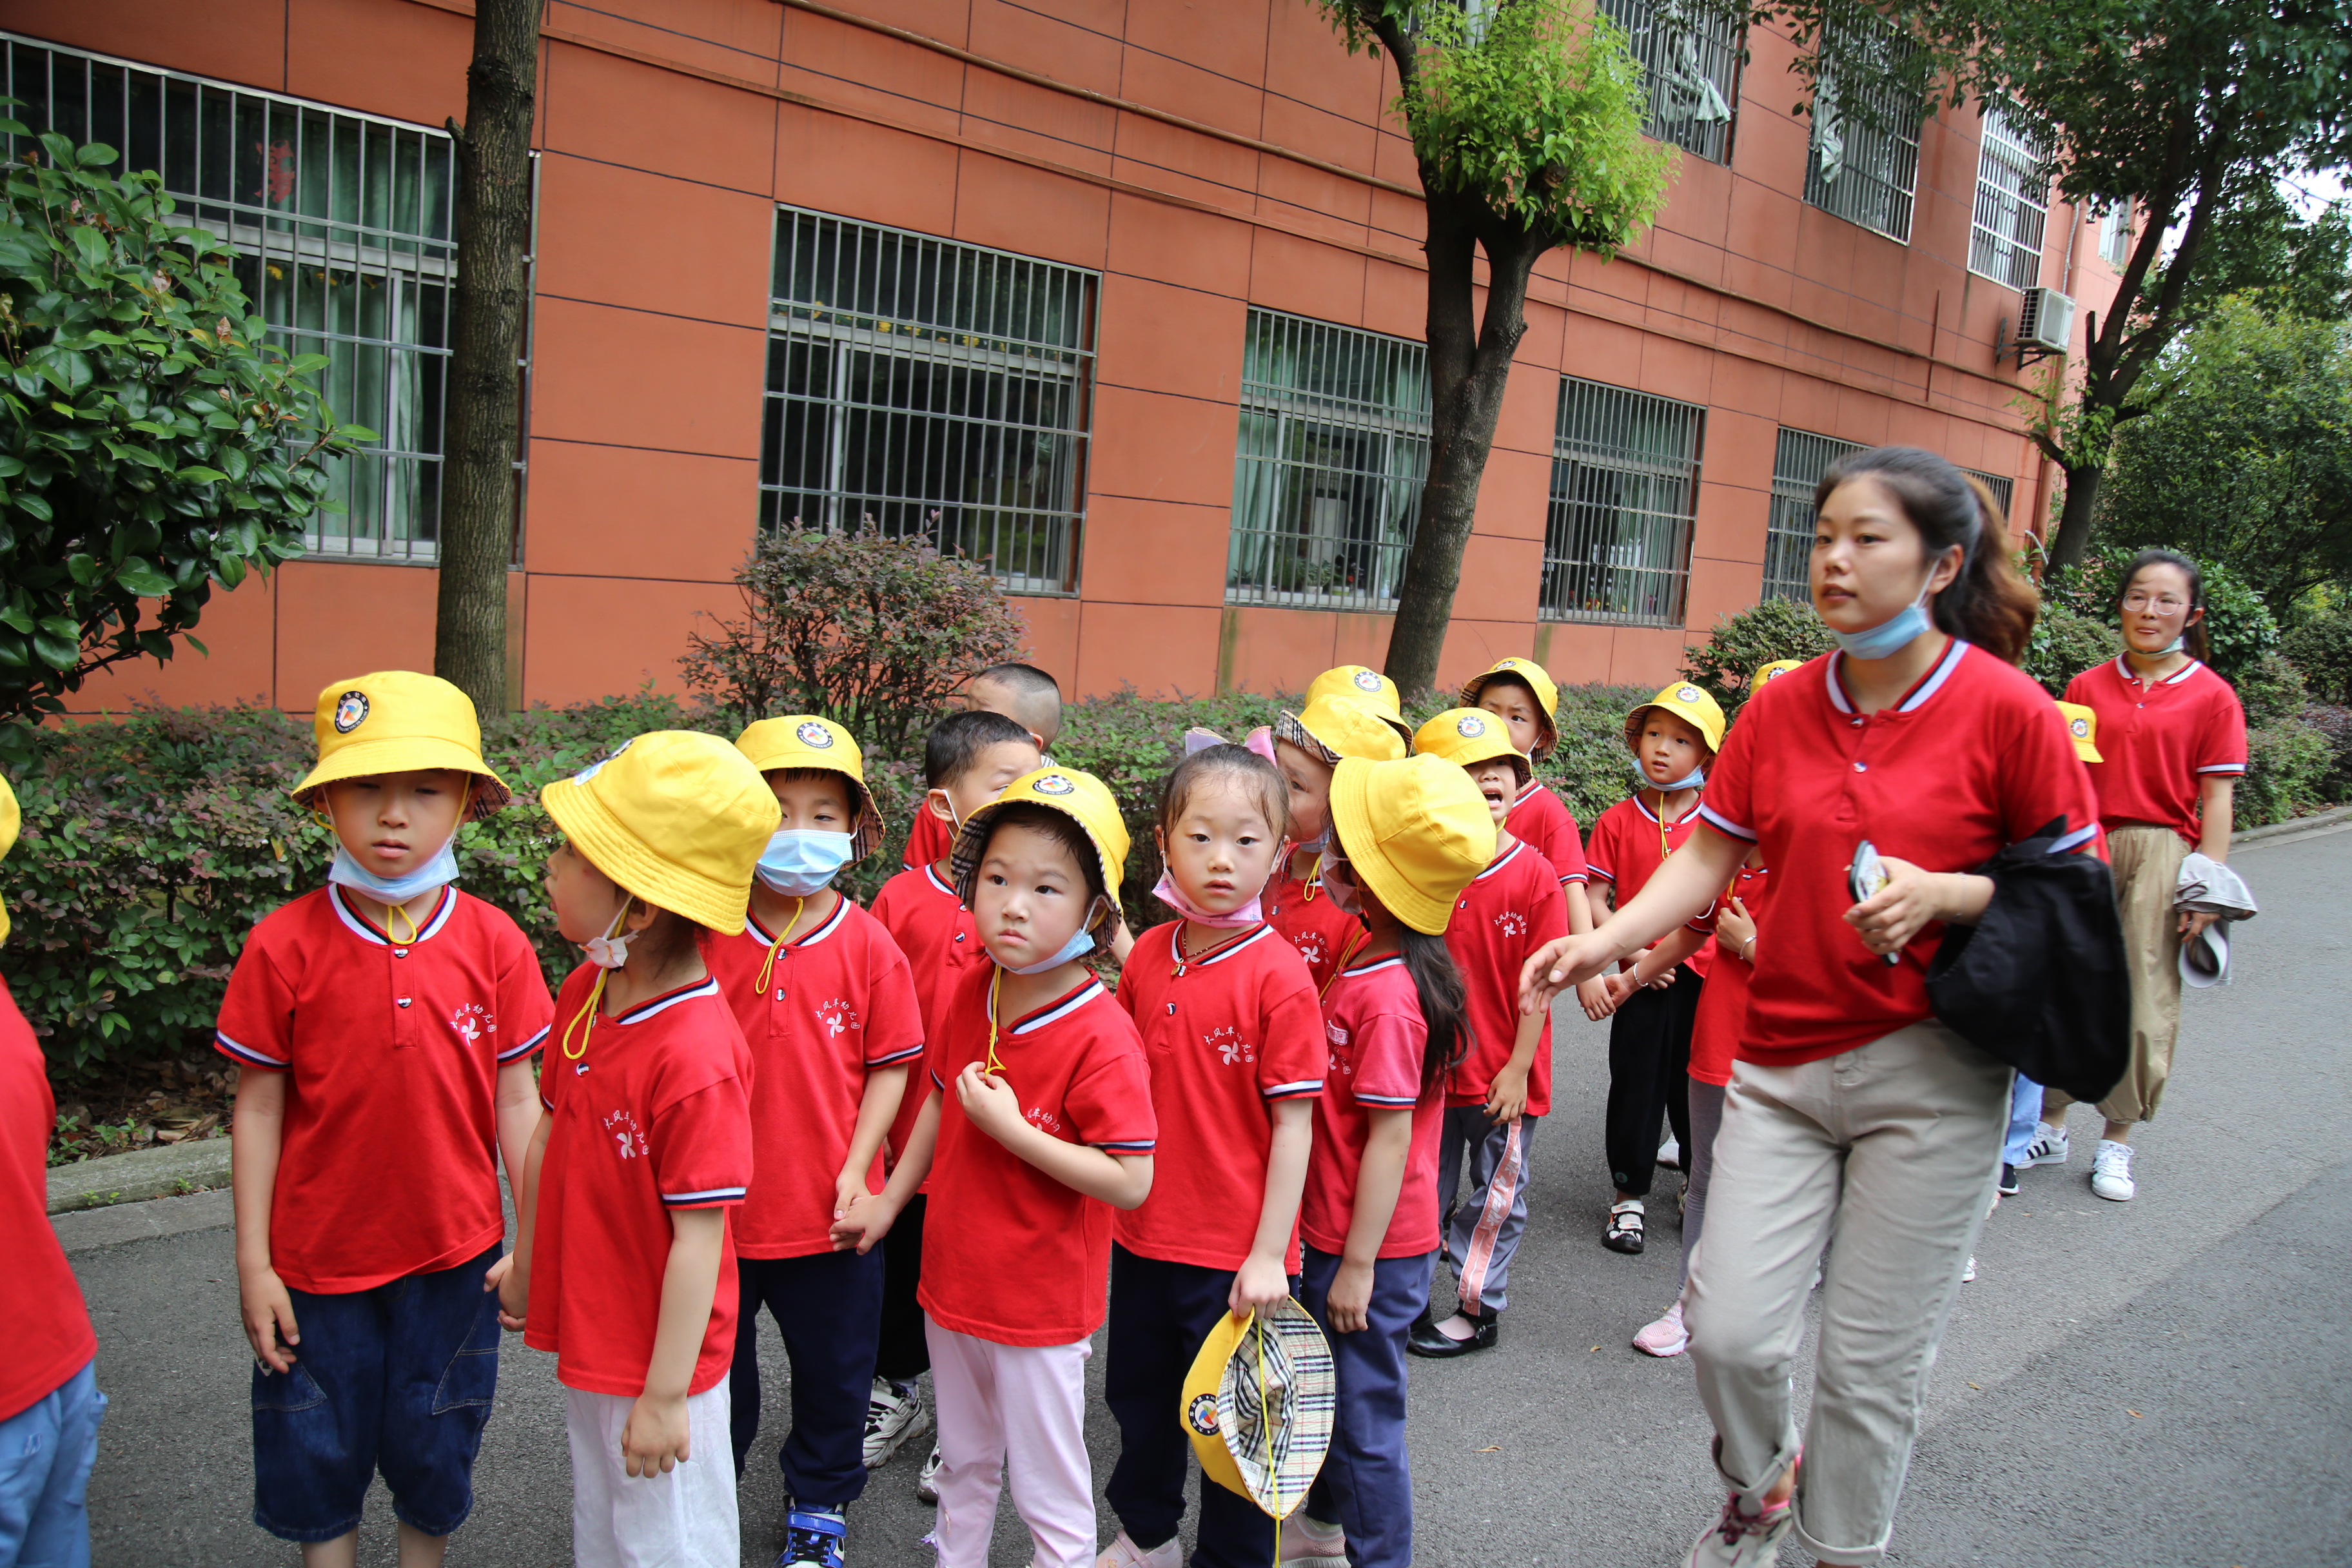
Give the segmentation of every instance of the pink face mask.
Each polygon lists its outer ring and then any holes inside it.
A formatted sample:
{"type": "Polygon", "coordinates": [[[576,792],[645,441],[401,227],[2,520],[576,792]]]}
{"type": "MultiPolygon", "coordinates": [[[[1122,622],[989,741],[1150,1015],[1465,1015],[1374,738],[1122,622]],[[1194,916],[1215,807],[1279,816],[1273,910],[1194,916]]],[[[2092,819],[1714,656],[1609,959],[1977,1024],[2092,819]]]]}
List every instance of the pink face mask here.
{"type": "Polygon", "coordinates": [[[1214,929],[1238,930],[1262,922],[1261,897],[1254,897],[1246,903],[1229,913],[1218,914],[1202,910],[1179,889],[1169,874],[1164,873],[1153,890],[1153,896],[1188,920],[1214,929]]]}

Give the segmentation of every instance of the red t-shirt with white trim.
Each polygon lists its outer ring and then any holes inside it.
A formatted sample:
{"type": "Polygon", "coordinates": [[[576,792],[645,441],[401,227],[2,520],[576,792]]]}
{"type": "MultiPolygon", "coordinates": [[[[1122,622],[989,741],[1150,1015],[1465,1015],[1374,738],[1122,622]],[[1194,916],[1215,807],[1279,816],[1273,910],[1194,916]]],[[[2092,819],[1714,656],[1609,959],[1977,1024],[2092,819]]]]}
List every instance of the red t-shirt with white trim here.
{"type": "MultiPolygon", "coordinates": [[[[890,879],[876,896],[870,912],[884,926],[908,961],[914,981],[926,1042],[936,1038],[952,993],[968,972],[989,963],[971,916],[931,865],[926,864],[890,879]]],[[[908,1086],[886,1141],[886,1164],[894,1168],[900,1151],[904,1151],[929,1087],[919,1058],[909,1075],[908,1086]]],[[[929,1177],[917,1191],[929,1192],[929,1177]]]]}
{"type": "MultiPolygon", "coordinates": [[[[1451,1106],[1484,1105],[1495,1078],[1510,1060],[1519,1023],[1518,974],[1525,959],[1542,944],[1567,934],[1566,898],[1551,863],[1528,843],[1515,843],[1465,887],[1450,918],[1444,937],[1465,986],[1465,1014],[1473,1036],[1466,1055],[1445,1077],[1445,1103],[1451,1106]]],[[[1541,1116],[1549,1112],[1551,1075],[1551,1029],[1547,1011],[1528,1079],[1525,1114],[1541,1116]]]]}
{"type": "Polygon", "coordinates": [[[553,1013],[536,952],[508,914],[450,886],[407,942],[395,942],[362,915],[344,889],[331,885],[285,904],[257,924],[236,964],[217,1018],[215,1047],[245,1069],[289,1073],[270,1226],[271,1265],[288,1287],[314,1293],[349,1293],[463,1263],[500,1242],[504,1230],[499,1182],[495,1093],[499,1067],[526,1058],[545,1042],[553,1013]]]}
{"type": "MultiPolygon", "coordinates": [[[[1665,827],[1662,850],[1658,811],[1645,797],[1654,791],[1643,790],[1608,808],[1596,822],[1588,846],[1587,861],[1591,880],[1609,884],[1614,890],[1614,909],[1622,910],[1635,898],[1664,862],[1664,857],[1681,847],[1697,828],[1701,817],[1697,803],[1665,827]]],[[[1704,980],[1713,959],[1712,946],[1702,947],[1681,964],[1704,980]]],[[[1621,962],[1620,970],[1632,971],[1638,960],[1630,958],[1621,962]]]]}
{"type": "MultiPolygon", "coordinates": [[[[1158,1134],[1151,1194],[1139,1208],[1113,1214],[1113,1238],[1139,1256],[1236,1272],[1250,1254],[1263,1205],[1273,1122],[1270,1102],[1319,1094],[1325,1071],[1321,1016],[1312,981],[1298,952],[1267,924],[1234,934],[1202,956],[1179,963],[1173,945],[1183,922],[1171,921],[1137,936],[1115,998],[1136,1022],[1149,1064],[1158,1134]]],[[[1286,1265],[1295,1273],[1298,1258],[1294,1237],[1286,1265]]]]}
{"type": "Polygon", "coordinates": [[[1506,818],[1505,828],[1514,838],[1532,846],[1553,868],[1560,885],[1588,881],[1585,850],[1577,822],[1563,802],[1539,779],[1531,779],[1519,794],[1506,818]]]}
{"type": "MultiPolygon", "coordinates": [[[[1748,1010],[1753,963],[1713,942],[1717,953],[1695,1015],[1687,1070],[1693,1079],[1719,1087],[1727,1087],[1748,1010]]],[[[1741,866],[1727,896],[1738,899],[1759,930],[1756,946],[1762,947],[1762,912],[1769,885],[1769,868],[1741,866]]],[[[1716,913],[1727,905],[1727,899],[1718,899],[1716,909],[1690,921],[1692,929],[1714,932],[1716,913]]]]}
{"type": "Polygon", "coordinates": [[[2198,805],[2203,778],[2242,776],[2249,762],[2246,721],[2234,688],[2202,663],[2192,660],[2173,675],[2151,683],[2141,680],[2121,657],[2077,675],[2068,685],[2065,700],[2092,708],[2098,717],[2095,742],[2103,761],[2085,764],[2097,795],[2102,824],[2108,828],[2141,824],[2171,827],[2193,848],[2202,837],[2198,805]]]}
{"type": "MultiPolygon", "coordinates": [[[[985,1060],[989,1047],[992,972],[966,974],[925,1058],[932,1087],[942,1093],[939,1131],[924,1236],[919,1303],[946,1329],[1010,1346],[1075,1344],[1102,1324],[1106,1309],[1111,1224],[1110,1206],[1063,1184],[1013,1154],[967,1120],[953,1086],[967,1063],[985,1060]]],[[[996,1058],[1029,1122],[1055,1138],[1119,1154],[1150,1154],[1157,1138],[1149,1068],[1134,1023],[1091,975],[1062,996],[1002,1026],[995,1038],[996,1058]]]]}
{"type": "Polygon", "coordinates": [[[1929,922],[1892,967],[1866,949],[1843,916],[1853,907],[1849,867],[1859,841],[1932,872],[1967,872],[2061,818],[2066,848],[2092,843],[2097,829],[2096,802],[2062,714],[2031,678],[1990,654],[1954,638],[1929,673],[1896,704],[1867,716],[1856,711],[1837,678],[1842,654],[1822,657],[1773,680],[1744,709],[1717,761],[1699,813],[1711,827],[1743,844],[1760,844],[1773,877],[1769,929],[1759,942],[1738,1059],[1783,1067],[1838,1055],[1931,1016],[1925,975],[1945,928],[1929,922]]]}
{"type": "Polygon", "coordinates": [[[1352,965],[1338,975],[1322,1004],[1328,1058],[1324,1088],[1317,1101],[1314,1138],[1302,1201],[1301,1231],[1306,1243],[1328,1255],[1345,1253],[1372,1110],[1411,1110],[1411,1140],[1402,1188],[1378,1258],[1417,1257],[1434,1251],[1439,1245],[1438,1143],[1444,1099],[1440,1086],[1423,1087],[1422,1072],[1428,1034],[1414,987],[1402,958],[1391,955],[1352,965]]]}
{"type": "Polygon", "coordinates": [[[1365,927],[1355,917],[1338,909],[1318,883],[1290,876],[1286,870],[1277,873],[1262,895],[1261,910],[1267,921],[1301,953],[1318,995],[1326,991],[1340,962],[1366,940],[1365,927]]]}
{"type": "MultiPolygon", "coordinates": [[[[629,1397],[642,1394],[657,1327],[664,1280],[674,1237],[672,1209],[740,1206],[754,1172],[750,1104],[751,1053],[714,975],[571,1030],[542,1062],[541,1100],[554,1121],[541,1162],[525,1343],[558,1354],[558,1380],[568,1388],[629,1397]]],[[[729,1225],[710,1315],[688,1391],[704,1393],[727,1374],[733,1358],[739,1297],[737,1254],[729,1225]]],[[[557,1005],[568,1024],[586,1004],[596,971],[584,963],[564,981],[557,1005]]]]}
{"type": "MultiPolygon", "coordinates": [[[[829,1252],[836,1179],[848,1155],[870,1070],[895,1066],[909,1067],[908,1097],[920,1100],[919,1069],[925,1035],[908,961],[876,919],[844,896],[823,921],[776,947],[776,937],[750,912],[740,933],[704,936],[701,950],[748,1040],[753,1064],[751,1106],[755,1173],[744,1204],[730,1219],[739,1257],[759,1258],[797,1258],[829,1252]]],[[[881,1190],[879,1159],[868,1175],[868,1190],[881,1190]]]]}
{"type": "Polygon", "coordinates": [[[47,1152],[58,1121],[44,1058],[32,1029],[0,979],[0,1323],[5,1323],[9,1353],[0,1359],[0,1422],[13,1417],[54,1392],[95,1356],[97,1342],[83,1296],[47,1213],[47,1152]]]}

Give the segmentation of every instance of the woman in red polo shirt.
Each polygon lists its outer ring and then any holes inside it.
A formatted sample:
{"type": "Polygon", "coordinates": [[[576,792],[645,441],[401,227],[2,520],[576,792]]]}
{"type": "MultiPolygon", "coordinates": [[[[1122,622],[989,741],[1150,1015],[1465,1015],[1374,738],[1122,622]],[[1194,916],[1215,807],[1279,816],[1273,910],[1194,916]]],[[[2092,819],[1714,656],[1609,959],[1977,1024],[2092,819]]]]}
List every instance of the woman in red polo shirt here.
{"type": "MultiPolygon", "coordinates": [[[[2132,1055],[2125,1075],[2098,1108],[2105,1121],[2090,1182],[2095,1194],[2120,1203],[2135,1196],[2130,1141],[2133,1124],[2153,1119],[2167,1082],[2179,1025],[2180,943],[2212,921],[2210,913],[2175,913],[2172,906],[2180,867],[2189,849],[2226,861],[2233,824],[2233,789],[2249,759],[2244,715],[2233,688],[2207,666],[2206,609],[2200,572],[2194,563],[2168,551],[2140,552],[2126,572],[2116,605],[2126,645],[2125,653],[2074,678],[2065,700],[2095,710],[2100,762],[2086,764],[2097,795],[2132,970],[2132,1055]]],[[[2046,1088],[2042,1121],[2024,1164],[2065,1164],[2067,1095],[2046,1088]]]]}
{"type": "Polygon", "coordinates": [[[1686,1313],[1700,1389],[1718,1435],[1717,1464],[1732,1496],[1685,1561],[1694,1568],[1760,1568],[1790,1531],[1823,1563],[1869,1564],[1884,1552],[1935,1348],[1993,1192],[2012,1072],[1932,1016],[1924,977],[1946,923],[1974,921],[1991,898],[1992,882],[1968,870],[2061,817],[2063,848],[2090,842],[2096,811],[2064,723],[2046,694],[2015,668],[2037,611],[1989,497],[1945,459],[1915,448],[1884,447],[1848,458],[1818,485],[1811,596],[1841,648],[1777,679],[1749,703],[1716,763],[1697,833],[1602,927],[1538,952],[1522,974],[1523,1005],[1531,1007],[1698,916],[1758,845],[1774,882],[1771,939],[1757,950],[1749,1003],[1717,1143],[1706,1240],[1693,1263],[1686,1313]],[[1819,1266],[1824,1301],[1812,1406],[1801,1452],[1789,1369],[1805,1331],[1805,1298],[1819,1266]],[[1849,870],[1865,841],[1877,848],[1886,880],[1857,903],[1849,870]]]}

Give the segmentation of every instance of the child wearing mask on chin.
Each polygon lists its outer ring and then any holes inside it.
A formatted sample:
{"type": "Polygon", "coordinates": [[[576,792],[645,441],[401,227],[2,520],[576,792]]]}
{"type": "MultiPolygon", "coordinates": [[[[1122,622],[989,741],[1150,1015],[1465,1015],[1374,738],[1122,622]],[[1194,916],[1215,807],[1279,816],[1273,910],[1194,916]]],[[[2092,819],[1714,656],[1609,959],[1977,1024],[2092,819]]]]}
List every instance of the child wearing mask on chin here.
{"type": "Polygon", "coordinates": [[[1302,953],[1319,995],[1363,937],[1362,927],[1325,896],[1319,877],[1331,850],[1327,801],[1334,769],[1344,757],[1380,762],[1400,760],[1406,755],[1406,744],[1380,704],[1353,696],[1331,692],[1306,704],[1299,713],[1281,713],[1271,734],[1276,764],[1286,784],[1290,835],[1296,845],[1280,874],[1269,884],[1263,902],[1266,920],[1302,953]]]}
{"type": "Polygon", "coordinates": [[[830,1229],[856,1197],[881,1185],[880,1149],[925,1038],[909,964],[881,923],[832,887],[836,875],[879,842],[883,824],[863,778],[861,750],[844,728],[812,714],[755,721],[737,738],[736,747],[762,775],[779,805],[781,825],[761,857],[743,925],[705,942],[705,955],[751,1047],[754,1180],[730,1226],[739,1260],[740,1310],[730,1386],[735,1466],[740,1476],[759,1430],[761,1395],[755,1323],[763,1304],[780,1330],[791,1364],[792,1429],[779,1454],[789,1499],[784,1565],[840,1568],[846,1549],[845,1509],[865,1489],[864,1429],[877,1351],[884,1288],[884,1258],[834,1250],[830,1229]]]}
{"type": "Polygon", "coordinates": [[[1095,1559],[1096,1526],[1090,1462],[1085,1444],[1085,1365],[1106,1308],[1112,1209],[1134,1209],[1150,1194],[1156,1131],[1150,1073],[1134,1024],[1083,963],[1107,929],[1129,841],[1107,787],[1076,769],[1045,768],[1020,779],[962,824],[952,857],[958,891],[992,962],[963,979],[925,1057],[930,1089],[906,1150],[882,1194],[859,1198],[835,1228],[835,1245],[865,1251],[882,1240],[928,1173],[940,1176],[930,1194],[919,1295],[927,1318],[940,1435],[939,1511],[930,1541],[943,1568],[983,1568],[1000,1492],[1008,1477],[1039,1568],[1087,1568],[1095,1559]]]}
{"type": "Polygon", "coordinates": [[[338,845],[325,887],[286,904],[258,923],[237,960],[217,1020],[216,1048],[238,1065],[232,1162],[239,1296],[252,1355],[256,1525],[300,1547],[308,1568],[340,1568],[355,1561],[362,1504],[378,1469],[393,1492],[401,1568],[437,1565],[473,1503],[469,1478],[496,1387],[496,1289],[504,1268],[499,1163],[518,1182],[538,1113],[530,1058],[547,1039],[552,1010],[533,948],[507,914],[455,889],[458,824],[502,809],[511,794],[483,761],[473,704],[457,688],[429,675],[374,672],[327,686],[316,704],[319,763],[291,793],[331,824],[338,845]]]}
{"type": "Polygon", "coordinates": [[[741,1205],[753,1171],[750,1047],[703,956],[708,935],[742,931],[755,868],[779,826],[778,800],[744,753],[709,734],[658,731],[636,737],[604,760],[541,791],[541,801],[565,839],[548,860],[547,889],[561,932],[587,956],[561,987],[557,1039],[540,1084],[544,1108],[518,1194],[518,1248],[500,1290],[501,1323],[559,1359],[572,1474],[574,1559],[582,1568],[657,1563],[682,1568],[737,1568],[740,1555],[736,1477],[727,1462],[739,1269],[727,1210],[741,1205]]]}
{"type": "Polygon", "coordinates": [[[1495,828],[1485,800],[1461,766],[1427,754],[1383,764],[1347,759],[1335,768],[1328,793],[1334,859],[1322,871],[1327,891],[1361,922],[1368,938],[1322,998],[1328,1060],[1301,1213],[1304,1303],[1329,1334],[1339,1391],[1329,1453],[1301,1513],[1285,1533],[1285,1563],[1404,1568],[1412,1562],[1411,1476],[1404,1438],[1406,1339],[1426,1304],[1439,1238],[1436,1163],[1445,1073],[1466,1044],[1463,984],[1444,937],[1455,900],[1494,858],[1495,828]]]}
{"type": "MultiPolygon", "coordinates": [[[[1191,1442],[1175,1421],[1188,1371],[1204,1339],[1226,1312],[1240,1318],[1288,1299],[1297,1267],[1297,1218],[1308,1155],[1313,1100],[1323,1086],[1325,1062],[1316,991],[1301,956],[1262,920],[1261,892],[1275,869],[1286,823],[1285,782],[1264,752],[1203,737],[1163,784],[1158,833],[1167,869],[1156,896],[1182,918],[1144,931],[1124,967],[1117,997],[1144,1039],[1159,1132],[1151,1196],[1113,1219],[1107,1400],[1121,1428],[1121,1449],[1106,1494],[1122,1526],[1096,1568],[1177,1568],[1191,1442]]],[[[1271,1568],[1276,1543],[1272,1519],[1223,1486],[1203,1485],[1195,1568],[1271,1568]]]]}
{"type": "MultiPolygon", "coordinates": [[[[1616,1194],[1603,1233],[1604,1247],[1636,1255],[1645,1247],[1645,1204],[1658,1160],[1662,1116],[1682,1151],[1691,1147],[1686,1082],[1692,1029],[1709,959],[1706,931],[1695,924],[1676,931],[1608,978],[1612,1020],[1605,1144],[1616,1194]]],[[[1725,721],[1718,704],[1698,687],[1677,683],[1628,714],[1623,731],[1637,784],[1635,795],[1609,808],[1596,823],[1586,857],[1591,878],[1605,886],[1612,909],[1626,905],[1696,829],[1704,775],[1722,741],[1725,721]]]]}

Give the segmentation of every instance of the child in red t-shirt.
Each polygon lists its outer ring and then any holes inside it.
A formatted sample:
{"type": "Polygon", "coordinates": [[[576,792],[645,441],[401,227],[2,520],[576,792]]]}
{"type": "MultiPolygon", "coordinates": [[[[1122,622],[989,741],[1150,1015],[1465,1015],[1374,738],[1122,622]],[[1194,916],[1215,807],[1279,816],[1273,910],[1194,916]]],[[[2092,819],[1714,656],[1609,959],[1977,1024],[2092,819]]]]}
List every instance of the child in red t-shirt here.
{"type": "MultiPolygon", "coordinates": [[[[1114,1216],[1107,1400],[1120,1426],[1122,1447],[1106,1494],[1122,1529],[1097,1563],[1120,1568],[1176,1568],[1191,1444],[1169,1414],[1180,1405],[1189,1367],[1219,1318],[1268,1308],[1289,1298],[1297,1265],[1297,1220],[1325,1059],[1316,991],[1300,953],[1263,921],[1260,898],[1286,835],[1286,785],[1266,757],[1240,745],[1213,744],[1189,753],[1163,784],[1158,834],[1167,869],[1155,895],[1183,917],[1142,932],[1123,968],[1117,1001],[1134,1020],[1145,1045],[1159,1134],[1151,1194],[1140,1207],[1114,1216]]],[[[1274,1521],[1237,1493],[1202,1485],[1198,1553],[1202,1563],[1273,1563],[1274,1521]]]]}
{"type": "Polygon", "coordinates": [[[1406,1568],[1412,1562],[1412,1484],[1404,1438],[1405,1355],[1409,1329],[1425,1308],[1440,1237],[1436,1163],[1445,1070],[1460,1058],[1465,1034],[1463,984],[1443,936],[1456,900],[1494,858],[1495,830],[1486,805],[1463,768],[1432,755],[1385,763],[1342,760],[1330,782],[1331,860],[1322,868],[1325,889],[1363,924],[1368,939],[1322,997],[1328,1058],[1301,1212],[1303,1301],[1329,1334],[1338,1388],[1331,1448],[1304,1509],[1293,1524],[1302,1560],[1345,1559],[1358,1568],[1406,1568]]]}
{"type": "Polygon", "coordinates": [[[510,794],[482,760],[473,704],[457,687],[430,676],[394,670],[330,684],[315,707],[319,763],[291,793],[331,825],[338,845],[325,887],[287,903],[257,924],[236,962],[217,1020],[216,1047],[240,1068],[232,1132],[236,1258],[243,1321],[254,1356],[255,1523],[274,1535],[348,1557],[373,1475],[380,1468],[394,1494],[403,1562],[435,1562],[472,1506],[470,1474],[495,1391],[498,1340],[493,1297],[503,1233],[499,1164],[517,1179],[538,1113],[530,1059],[547,1037],[552,1010],[535,951],[507,914],[455,889],[457,829],[507,805],[510,794]]]}
{"type": "Polygon", "coordinates": [[[1437,1191],[1446,1226],[1445,1252],[1458,1286],[1454,1300],[1415,1322],[1408,1348],[1421,1356],[1444,1359],[1493,1347],[1507,1297],[1507,1276],[1527,1221],[1528,1155],[1539,1119],[1549,1110],[1551,1045],[1549,1010],[1522,1016],[1517,1005],[1517,974],[1528,954],[1568,931],[1565,899],[1549,860],[1509,833],[1507,820],[1532,770],[1503,723],[1486,710],[1458,708],[1432,718],[1416,735],[1417,750],[1463,768],[1486,802],[1496,831],[1495,858],[1463,889],[1444,936],[1463,981],[1468,1042],[1465,1056],[1447,1074],[1437,1191]],[[1472,1192],[1458,1206],[1454,1201],[1466,1156],[1472,1192]]]}
{"type": "Polygon", "coordinates": [[[1084,1366],[1104,1314],[1112,1208],[1133,1209],[1150,1194],[1156,1130],[1148,1067],[1133,1024],[1081,962],[1106,935],[1129,841],[1108,788],[1077,770],[1045,768],[1021,778],[962,825],[953,856],[958,890],[993,963],[965,976],[926,1056],[931,1088],[905,1152],[882,1194],[860,1198],[835,1228],[837,1245],[866,1249],[884,1238],[926,1174],[936,1167],[919,1296],[928,1318],[941,1459],[933,1542],[943,1568],[983,1568],[999,1493],[1008,1471],[1041,1568],[1090,1568],[1096,1539],[1091,1469],[1084,1436],[1084,1366]]]}
{"type": "Polygon", "coordinates": [[[785,1562],[832,1563],[845,1552],[845,1509],[865,1489],[864,1427],[877,1349],[885,1260],[833,1249],[830,1228],[854,1198],[880,1184],[880,1147],[925,1040],[916,992],[907,961],[880,922],[833,888],[834,877],[879,842],[883,823],[864,781],[860,748],[845,730],[815,715],[796,715],[754,721],[735,742],[770,784],[782,822],[762,857],[741,928],[704,941],[705,955],[751,1047],[754,1181],[730,1227],[738,1257],[740,1310],[730,1388],[735,1462],[740,1476],[758,1431],[761,1405],[756,1321],[763,1304],[782,1333],[791,1365],[792,1431],[778,1455],[788,1493],[785,1562]]]}
{"type": "Polygon", "coordinates": [[[500,1291],[502,1324],[558,1358],[572,1460],[575,1561],[597,1568],[651,1561],[688,1568],[737,1568],[740,1552],[736,1477],[729,1465],[729,1372],[736,1349],[737,1259],[727,1213],[743,1203],[753,1171],[750,1047],[703,955],[707,933],[741,931],[754,871],[780,820],[776,796],[742,752],[707,733],[659,731],[639,736],[575,777],[547,785],[541,800],[567,840],[548,860],[547,888],[561,932],[587,953],[559,995],[560,1031],[541,1083],[544,1106],[519,1195],[518,1247],[500,1291]]]}
{"type": "Polygon", "coordinates": [[[1344,756],[1370,761],[1394,761],[1406,755],[1406,747],[1383,704],[1339,690],[1310,700],[1297,714],[1281,713],[1273,730],[1275,762],[1286,783],[1290,835],[1295,846],[1281,873],[1269,884],[1263,900],[1266,920],[1301,952],[1319,994],[1363,939],[1361,926],[1323,896],[1318,876],[1330,842],[1326,803],[1334,767],[1344,756]]]}

